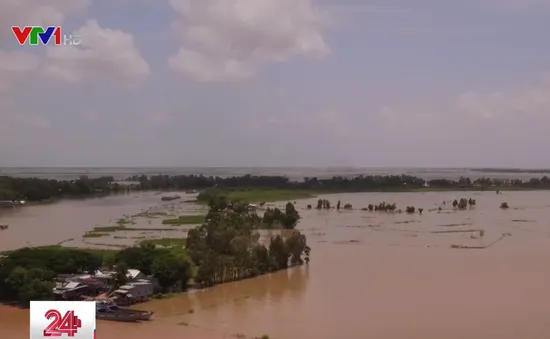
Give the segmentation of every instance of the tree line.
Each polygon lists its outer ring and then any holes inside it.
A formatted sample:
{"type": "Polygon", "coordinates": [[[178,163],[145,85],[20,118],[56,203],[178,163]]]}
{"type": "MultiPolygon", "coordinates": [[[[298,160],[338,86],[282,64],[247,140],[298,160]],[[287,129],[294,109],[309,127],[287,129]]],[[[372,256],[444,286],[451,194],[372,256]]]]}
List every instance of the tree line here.
{"type": "MultiPolygon", "coordinates": [[[[550,180],[547,176],[527,180],[480,178],[474,180],[464,177],[457,180],[441,179],[424,180],[418,177],[407,175],[363,175],[352,177],[337,176],[327,179],[322,179],[315,177],[307,177],[300,181],[292,181],[288,178],[283,176],[258,176],[248,175],[225,178],[199,175],[161,175],[149,176],[141,175],[127,178],[135,184],[125,185],[115,182],[113,177],[90,178],[83,176],[75,180],[62,180],[30,178],[0,177],[0,200],[8,200],[25,199],[29,201],[38,201],[67,196],[86,196],[94,194],[102,194],[132,190],[174,190],[203,189],[215,187],[236,189],[245,188],[291,189],[324,191],[329,192],[405,191],[425,188],[427,186],[438,189],[482,189],[499,188],[550,189],[550,180]]],[[[209,200],[210,196],[203,199],[209,200]]]]}
{"type": "MultiPolygon", "coordinates": [[[[27,305],[30,300],[52,300],[56,276],[63,274],[94,273],[101,268],[115,270],[111,283],[114,288],[126,283],[126,273],[128,268],[138,269],[145,274],[157,278],[162,292],[187,290],[189,283],[193,281],[202,287],[256,276],[309,262],[310,250],[307,244],[306,236],[292,229],[290,234],[273,236],[267,243],[261,242],[257,229],[262,220],[246,203],[230,202],[226,197],[218,197],[210,202],[210,210],[204,224],[197,228],[189,231],[186,247],[161,248],[149,242],[143,242],[138,246],[126,248],[119,251],[105,251],[69,248],[58,246],[25,248],[10,252],[4,257],[0,257],[0,300],[27,305]]],[[[289,228],[293,228],[300,217],[291,202],[283,214],[295,217],[292,223],[288,222],[289,228]]]]}

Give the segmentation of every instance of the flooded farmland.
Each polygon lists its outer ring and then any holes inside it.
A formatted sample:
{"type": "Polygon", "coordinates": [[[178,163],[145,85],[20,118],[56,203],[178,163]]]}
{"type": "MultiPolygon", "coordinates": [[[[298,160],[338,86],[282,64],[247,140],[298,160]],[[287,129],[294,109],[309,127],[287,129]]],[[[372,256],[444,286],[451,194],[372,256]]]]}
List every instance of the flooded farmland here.
{"type": "MultiPolygon", "coordinates": [[[[434,192],[430,193],[371,193],[326,195],[334,207],[338,200],[353,205],[354,210],[335,211],[306,210],[308,204],[316,205],[317,198],[296,201],[302,218],[298,226],[307,236],[312,250],[312,262],[307,266],[244,281],[217,286],[212,289],[155,301],[140,306],[157,312],[155,321],[141,324],[98,322],[98,338],[117,338],[123,335],[136,339],[160,336],[164,339],[188,337],[209,339],[226,338],[251,338],[265,334],[276,339],[393,338],[414,339],[466,338],[475,339],[547,339],[550,333],[550,294],[547,287],[550,281],[550,192],[508,192],[498,195],[493,192],[434,192]],[[397,203],[398,209],[413,206],[424,209],[423,214],[372,212],[359,209],[382,202],[397,203]],[[442,201],[464,198],[476,199],[476,207],[457,211],[442,201]],[[498,207],[506,200],[511,208],[503,210],[498,207]]],[[[88,242],[122,246],[138,241],[138,237],[185,236],[186,226],[172,227],[174,231],[156,231],[151,229],[171,228],[162,224],[163,218],[131,217],[145,211],[161,211],[174,215],[205,213],[203,207],[179,202],[161,203],[159,194],[139,193],[100,199],[63,201],[50,205],[30,206],[0,214],[0,222],[11,227],[0,233],[0,249],[9,249],[22,246],[58,243],[73,238],[68,244],[83,246],[88,242]],[[98,225],[112,225],[125,215],[133,222],[127,227],[144,229],[113,233],[108,237],[82,239],[83,234],[98,225]]],[[[16,339],[28,337],[28,312],[4,307],[0,309],[0,335],[16,339]]]]}

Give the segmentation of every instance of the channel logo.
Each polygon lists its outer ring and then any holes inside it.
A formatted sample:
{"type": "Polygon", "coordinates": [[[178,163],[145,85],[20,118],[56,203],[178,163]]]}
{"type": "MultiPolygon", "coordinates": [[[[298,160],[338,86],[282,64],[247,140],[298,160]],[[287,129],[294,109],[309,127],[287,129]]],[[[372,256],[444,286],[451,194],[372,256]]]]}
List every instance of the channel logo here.
{"type": "Polygon", "coordinates": [[[95,301],[31,301],[30,306],[30,339],[60,338],[87,339],[96,339],[96,305],[95,301]]]}

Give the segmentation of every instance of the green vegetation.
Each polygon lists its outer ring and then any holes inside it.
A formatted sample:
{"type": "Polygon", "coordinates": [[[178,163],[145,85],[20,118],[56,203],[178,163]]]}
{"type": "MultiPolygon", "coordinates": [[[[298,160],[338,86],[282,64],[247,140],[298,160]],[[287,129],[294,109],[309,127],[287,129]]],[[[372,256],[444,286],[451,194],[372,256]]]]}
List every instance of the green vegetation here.
{"type": "Polygon", "coordinates": [[[189,231],[187,242],[187,249],[193,261],[198,267],[195,281],[202,286],[210,286],[221,283],[243,279],[287,268],[294,265],[300,265],[309,261],[310,249],[307,245],[306,236],[295,230],[288,238],[283,238],[280,234],[272,238],[268,247],[259,243],[259,235],[254,231],[260,220],[259,216],[244,203],[237,202],[228,200],[226,196],[215,196],[209,203],[210,210],[207,216],[207,222],[201,226],[189,231]]]}
{"type": "Polygon", "coordinates": [[[321,179],[309,176],[302,181],[293,181],[283,176],[255,176],[249,175],[227,178],[186,175],[171,176],[161,175],[148,177],[143,175],[127,178],[131,181],[136,181],[135,185],[118,185],[112,177],[90,178],[83,176],[76,180],[66,181],[32,178],[0,177],[0,200],[17,200],[40,201],[64,197],[77,197],[133,190],[186,190],[193,189],[208,190],[199,194],[199,200],[205,202],[220,192],[227,194],[231,199],[238,199],[250,202],[258,202],[288,200],[310,197],[316,193],[353,192],[390,192],[464,190],[521,190],[550,189],[550,178],[546,176],[525,181],[518,179],[503,179],[481,178],[474,180],[463,177],[458,180],[436,179],[427,181],[421,178],[408,175],[376,175],[348,177],[339,176],[328,179],[321,179]]]}
{"type": "Polygon", "coordinates": [[[285,211],[283,212],[277,208],[267,208],[263,215],[262,222],[264,226],[268,229],[275,228],[294,229],[296,225],[300,218],[300,216],[294,205],[292,203],[288,202],[285,207],[285,211]]]}
{"type": "Polygon", "coordinates": [[[131,216],[134,217],[139,217],[152,218],[156,218],[166,216],[170,215],[169,214],[165,212],[142,212],[131,216]]]}
{"type": "Polygon", "coordinates": [[[121,218],[116,221],[116,224],[120,226],[124,226],[130,224],[134,224],[136,223],[131,220],[126,218],[121,218]]]}
{"type": "Polygon", "coordinates": [[[206,215],[183,215],[176,218],[170,219],[166,219],[162,221],[162,224],[175,226],[188,225],[195,225],[204,223],[206,215]]]}
{"type": "Polygon", "coordinates": [[[107,236],[109,236],[109,233],[100,233],[92,231],[88,232],[87,232],[82,236],[85,238],[97,238],[107,236]]]}
{"type": "Polygon", "coordinates": [[[87,233],[112,233],[122,231],[174,231],[174,229],[172,228],[137,228],[122,226],[97,226],[87,233]]]}
{"type": "MultiPolygon", "coordinates": [[[[212,199],[209,204],[210,210],[206,218],[206,222],[199,227],[191,230],[187,239],[166,238],[142,241],[139,245],[119,250],[88,250],[53,246],[21,249],[7,253],[7,257],[0,258],[0,300],[28,305],[30,300],[49,300],[53,298],[54,279],[56,275],[94,272],[102,267],[115,272],[111,287],[116,287],[126,282],[125,272],[129,268],[138,269],[145,274],[153,276],[158,280],[162,293],[186,289],[191,279],[203,287],[256,276],[309,262],[310,250],[305,236],[296,230],[284,237],[279,235],[272,238],[268,246],[261,244],[256,230],[263,224],[261,219],[246,203],[232,202],[222,195],[212,199]]],[[[278,217],[274,222],[280,222],[286,228],[292,229],[300,217],[293,204],[288,203],[284,213],[277,213],[278,217]]],[[[98,227],[103,230],[112,228],[98,227]]]]}
{"type": "Polygon", "coordinates": [[[41,201],[68,196],[73,197],[82,197],[97,194],[106,194],[116,192],[124,192],[131,188],[131,187],[114,183],[114,177],[89,178],[84,175],[77,180],[65,181],[59,181],[50,179],[24,178],[1,176],[0,179],[0,200],[18,200],[41,201]]]}
{"type": "Polygon", "coordinates": [[[202,191],[197,198],[198,202],[208,202],[213,196],[220,195],[224,195],[231,200],[238,200],[251,203],[268,202],[291,200],[309,198],[314,197],[315,192],[303,190],[281,189],[272,189],[268,188],[264,189],[228,189],[212,188],[202,191]]]}
{"type": "Polygon", "coordinates": [[[124,226],[97,226],[92,229],[91,233],[110,233],[119,231],[126,230],[126,227],[124,226]]]}
{"type": "MultiPolygon", "coordinates": [[[[124,272],[128,267],[139,268],[144,274],[152,275],[158,279],[163,290],[168,290],[175,286],[181,289],[186,289],[188,280],[196,269],[183,248],[158,248],[152,244],[145,242],[139,247],[128,248],[118,251],[85,250],[55,246],[32,248],[26,248],[10,252],[7,258],[2,259],[0,269],[0,300],[12,302],[16,301],[22,305],[28,305],[29,300],[53,300],[54,277],[59,274],[69,274],[89,272],[94,272],[102,267],[115,269],[115,280],[122,275],[120,271],[124,272]]],[[[114,281],[113,284],[117,286],[122,281],[114,281]]]]}
{"type": "Polygon", "coordinates": [[[142,241],[143,242],[147,242],[156,246],[171,247],[178,247],[176,246],[182,247],[186,245],[186,239],[184,238],[162,238],[160,239],[150,239],[142,241]]]}

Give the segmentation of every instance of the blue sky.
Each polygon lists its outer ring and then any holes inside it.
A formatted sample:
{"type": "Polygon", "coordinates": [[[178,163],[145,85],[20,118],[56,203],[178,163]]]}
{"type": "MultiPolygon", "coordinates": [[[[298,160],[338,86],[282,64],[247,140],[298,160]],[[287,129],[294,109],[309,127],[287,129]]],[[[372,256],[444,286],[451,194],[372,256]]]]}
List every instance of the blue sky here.
{"type": "Polygon", "coordinates": [[[550,167],[550,159],[540,156],[550,143],[548,129],[550,104],[550,46],[545,39],[550,27],[550,0],[383,1],[279,0],[163,0],[159,2],[119,0],[52,0],[47,6],[34,0],[0,3],[0,22],[6,23],[5,32],[0,34],[0,166],[417,166],[466,167],[471,166],[550,167]],[[82,34],[83,46],[17,46],[8,27],[38,24],[61,24],[64,30],[82,34]]]}

